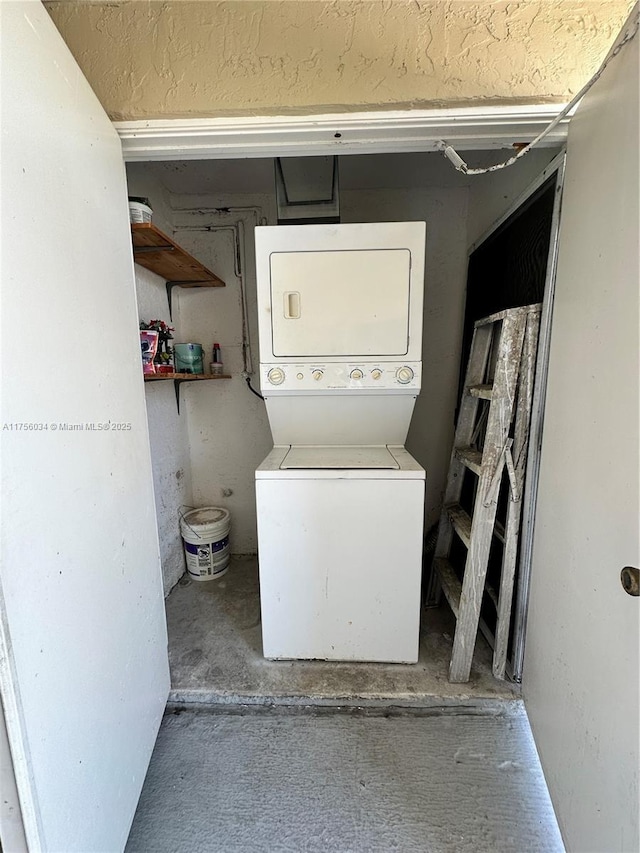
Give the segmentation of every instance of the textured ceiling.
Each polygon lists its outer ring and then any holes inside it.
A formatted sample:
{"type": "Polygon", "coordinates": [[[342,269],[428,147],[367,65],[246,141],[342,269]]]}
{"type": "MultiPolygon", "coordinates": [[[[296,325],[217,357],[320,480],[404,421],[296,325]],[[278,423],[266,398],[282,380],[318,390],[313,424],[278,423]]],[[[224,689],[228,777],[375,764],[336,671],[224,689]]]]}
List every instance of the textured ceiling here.
{"type": "Polygon", "coordinates": [[[142,2],[90,2],[74,0],[52,0],[45,5],[108,113],[115,119],[301,113],[415,107],[424,108],[478,104],[520,104],[566,101],[589,78],[616,36],[632,6],[632,0],[523,0],[519,2],[446,0],[266,0],[142,2]]]}

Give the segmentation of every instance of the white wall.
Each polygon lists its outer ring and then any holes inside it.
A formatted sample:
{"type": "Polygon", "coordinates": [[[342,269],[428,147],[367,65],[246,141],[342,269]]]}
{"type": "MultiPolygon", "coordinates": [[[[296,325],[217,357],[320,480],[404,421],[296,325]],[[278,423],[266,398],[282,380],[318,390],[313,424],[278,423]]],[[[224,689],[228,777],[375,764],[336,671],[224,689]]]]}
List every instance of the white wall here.
{"type": "MultiPolygon", "coordinates": [[[[184,290],[180,295],[182,340],[202,343],[206,352],[207,371],[213,342],[220,343],[225,372],[233,378],[183,387],[183,394],[188,423],[193,503],[198,506],[208,505],[223,506],[230,510],[232,518],[231,547],[233,553],[255,553],[257,549],[256,535],[254,471],[273,446],[264,403],[250,392],[243,378],[241,293],[239,281],[234,272],[235,236],[229,230],[207,232],[190,228],[229,227],[241,221],[245,223],[246,245],[246,284],[250,326],[256,370],[258,366],[256,293],[253,232],[257,216],[267,215],[273,223],[272,198],[268,196],[219,196],[173,197],[175,239],[226,281],[226,288],[184,290]],[[256,211],[245,210],[223,215],[182,209],[196,207],[259,207],[256,211]]],[[[256,376],[254,386],[259,388],[256,376]]]]}
{"type": "MultiPolygon", "coordinates": [[[[169,592],[185,571],[182,543],[179,534],[179,515],[192,505],[191,466],[186,412],[184,406],[178,414],[172,382],[145,383],[145,398],[152,460],[155,501],[165,595],[169,592]]],[[[139,320],[161,319],[176,328],[175,339],[180,340],[180,308],[179,289],[173,289],[173,320],[170,321],[165,281],[139,265],[135,265],[137,305],[139,320]]],[[[172,233],[171,212],[167,205],[167,194],[160,182],[137,164],[127,166],[128,195],[148,197],[153,210],[153,222],[168,234],[172,233]]]]}
{"type": "Polygon", "coordinates": [[[618,575],[625,564],[638,566],[639,520],[638,263],[638,36],[622,52],[582,102],[570,128],[559,243],[559,255],[535,535],[523,691],[536,742],[567,849],[576,853],[638,851],[639,600],[624,594],[618,575]]]}
{"type": "Polygon", "coordinates": [[[0,594],[0,684],[29,850],[84,852],[123,850],[169,691],[167,642],[143,390],[123,164],[119,139],[40,2],[0,3],[2,96],[2,423],[42,425],[43,429],[3,429],[0,594]],[[82,425],[83,429],[60,429],[60,424],[82,425]]]}
{"type": "MultiPolygon", "coordinates": [[[[179,532],[179,517],[186,507],[192,506],[191,469],[187,423],[187,413],[183,405],[180,415],[177,410],[173,382],[145,383],[145,398],[151,450],[155,501],[165,595],[169,592],[185,571],[183,550],[179,532]]],[[[170,322],[164,280],[136,265],[136,287],[140,320],[161,319],[176,327],[175,336],[179,327],[179,314],[174,310],[174,320],[170,322]]]]}

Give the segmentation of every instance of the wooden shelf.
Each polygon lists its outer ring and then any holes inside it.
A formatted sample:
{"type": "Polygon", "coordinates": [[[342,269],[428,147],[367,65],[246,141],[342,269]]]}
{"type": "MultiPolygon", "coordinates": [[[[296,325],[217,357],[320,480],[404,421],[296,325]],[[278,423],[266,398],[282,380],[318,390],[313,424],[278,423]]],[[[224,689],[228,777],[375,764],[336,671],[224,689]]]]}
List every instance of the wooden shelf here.
{"type": "Polygon", "coordinates": [[[183,249],[152,223],[131,223],[134,257],[136,263],[163,277],[167,283],[184,287],[224,287],[225,282],[183,249]]]}
{"type": "Polygon", "coordinates": [[[232,377],[227,374],[201,374],[179,373],[166,373],[162,374],[143,374],[144,382],[173,381],[174,383],[176,400],[178,415],[180,412],[180,386],[184,383],[212,380],[216,380],[231,379],[232,377]]]}
{"type": "MultiPolygon", "coordinates": [[[[152,223],[131,223],[131,229],[135,262],[165,279],[169,306],[170,318],[172,313],[172,289],[176,286],[185,288],[206,287],[224,287],[226,283],[212,271],[198,261],[152,223]]],[[[231,379],[230,375],[218,374],[161,373],[163,374],[144,374],[144,382],[174,381],[178,413],[180,410],[180,385],[185,382],[209,380],[231,379]]]]}
{"type": "Polygon", "coordinates": [[[165,373],[163,374],[144,374],[144,381],[148,382],[165,380],[192,381],[231,379],[232,377],[226,374],[200,374],[178,373],[165,373]]]}

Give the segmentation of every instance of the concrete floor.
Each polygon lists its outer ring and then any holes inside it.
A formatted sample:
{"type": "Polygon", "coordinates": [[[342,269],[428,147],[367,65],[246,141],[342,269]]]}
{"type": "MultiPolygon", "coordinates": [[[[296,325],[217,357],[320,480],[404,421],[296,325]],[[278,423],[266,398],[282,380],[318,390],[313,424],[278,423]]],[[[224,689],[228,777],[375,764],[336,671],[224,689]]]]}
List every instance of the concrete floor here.
{"type": "Polygon", "coordinates": [[[447,606],[424,612],[419,661],[416,665],[345,663],[311,661],[279,662],[267,661],[262,656],[257,562],[255,558],[234,558],[227,574],[218,581],[196,584],[185,577],[172,591],[166,601],[172,686],[170,701],[178,703],[229,704],[273,703],[294,704],[405,704],[424,705],[463,701],[508,700],[519,696],[518,686],[495,680],[491,674],[491,651],[482,637],[478,638],[470,683],[461,685],[449,684],[447,676],[455,622],[447,606]]]}
{"type": "Polygon", "coordinates": [[[127,847],[127,853],[408,853],[560,853],[563,848],[517,686],[492,679],[491,652],[482,638],[478,639],[470,683],[453,686],[446,680],[455,621],[446,607],[424,613],[418,665],[326,663],[317,661],[271,662],[262,657],[257,561],[253,558],[234,559],[225,578],[203,585],[184,578],[167,599],[173,710],[164,717],[127,847]]]}
{"type": "Polygon", "coordinates": [[[126,849],[127,853],[410,853],[558,853],[564,851],[523,707],[516,701],[499,711],[461,712],[457,708],[404,711],[399,715],[377,712],[292,711],[254,708],[250,714],[191,710],[165,716],[126,849]]]}

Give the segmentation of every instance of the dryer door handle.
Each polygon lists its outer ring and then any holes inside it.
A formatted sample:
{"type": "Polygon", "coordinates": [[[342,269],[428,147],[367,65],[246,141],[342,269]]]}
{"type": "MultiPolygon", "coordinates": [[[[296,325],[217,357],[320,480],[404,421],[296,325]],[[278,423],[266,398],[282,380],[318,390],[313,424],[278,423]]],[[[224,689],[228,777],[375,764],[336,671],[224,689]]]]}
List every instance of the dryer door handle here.
{"type": "Polygon", "coordinates": [[[295,291],[284,292],[284,315],[285,319],[299,319],[301,314],[300,305],[300,292],[295,291]]]}

